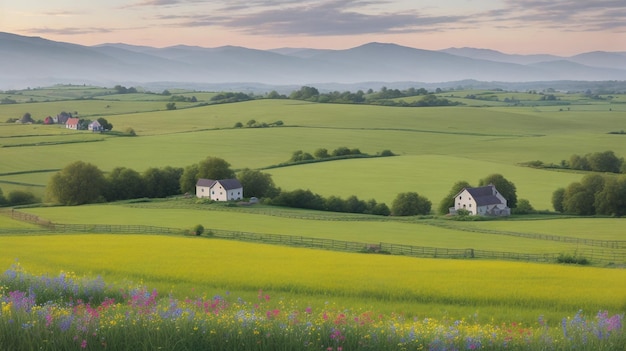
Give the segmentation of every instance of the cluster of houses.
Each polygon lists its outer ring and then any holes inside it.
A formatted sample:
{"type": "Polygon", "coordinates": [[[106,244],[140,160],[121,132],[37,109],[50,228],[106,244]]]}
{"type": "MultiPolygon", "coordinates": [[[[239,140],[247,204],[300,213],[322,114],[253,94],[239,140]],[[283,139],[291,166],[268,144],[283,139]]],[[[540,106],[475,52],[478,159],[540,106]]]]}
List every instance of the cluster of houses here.
{"type": "Polygon", "coordinates": [[[204,179],[202,178],[197,181],[196,188],[196,196],[199,198],[208,198],[214,201],[234,201],[243,199],[243,185],[236,179],[224,179],[220,180],[204,179]]]}
{"type": "MultiPolygon", "coordinates": [[[[64,125],[68,129],[77,130],[81,130],[80,119],[75,117],[68,113],[62,113],[54,117],[49,116],[44,119],[43,123],[48,125],[55,124],[59,124],[64,125]]],[[[104,131],[104,127],[96,120],[88,124],[87,129],[94,132],[100,132],[104,131]]]]}
{"type": "MultiPolygon", "coordinates": [[[[459,210],[466,210],[470,215],[491,216],[509,216],[511,212],[507,205],[507,201],[497,190],[493,183],[486,186],[471,188],[464,188],[459,193],[454,196],[454,206],[449,209],[450,215],[456,215],[459,210]]],[[[207,198],[214,201],[234,201],[243,199],[243,185],[236,179],[224,179],[220,180],[204,179],[202,178],[197,181],[196,188],[196,196],[199,198],[207,198]]]]}

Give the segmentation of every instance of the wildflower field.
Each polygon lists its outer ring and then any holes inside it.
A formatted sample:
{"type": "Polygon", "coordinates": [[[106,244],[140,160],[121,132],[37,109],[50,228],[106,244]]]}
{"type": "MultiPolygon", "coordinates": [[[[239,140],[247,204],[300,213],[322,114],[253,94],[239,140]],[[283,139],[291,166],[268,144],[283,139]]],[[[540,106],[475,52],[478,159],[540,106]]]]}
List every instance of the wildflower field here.
{"type": "Polygon", "coordinates": [[[626,348],[626,336],[623,325],[623,314],[610,314],[605,311],[587,314],[580,311],[574,315],[550,322],[540,315],[534,323],[479,323],[475,320],[408,317],[400,313],[382,314],[368,309],[340,308],[333,305],[315,306],[296,304],[290,300],[274,301],[274,297],[261,290],[250,300],[230,295],[199,295],[180,299],[143,286],[110,286],[101,278],[82,278],[66,271],[55,276],[30,274],[14,263],[0,277],[0,350],[11,350],[211,350],[474,350],[622,350],[626,348]]]}

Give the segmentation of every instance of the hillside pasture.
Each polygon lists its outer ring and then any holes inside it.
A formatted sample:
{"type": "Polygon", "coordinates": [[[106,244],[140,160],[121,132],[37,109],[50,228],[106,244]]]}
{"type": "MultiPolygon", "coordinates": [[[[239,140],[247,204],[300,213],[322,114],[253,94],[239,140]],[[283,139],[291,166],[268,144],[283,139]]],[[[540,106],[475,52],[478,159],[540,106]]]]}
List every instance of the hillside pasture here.
{"type": "MultiPolygon", "coordinates": [[[[551,192],[583,177],[582,173],[549,171],[518,167],[519,163],[537,160],[557,164],[573,155],[613,150],[618,157],[626,156],[626,144],[621,142],[624,136],[606,133],[623,129],[623,113],[618,111],[539,111],[529,107],[472,108],[468,107],[409,108],[309,103],[289,100],[261,100],[232,104],[223,104],[171,111],[144,112],[106,116],[116,130],[135,129],[139,137],[119,137],[82,131],[68,131],[58,126],[0,124],[0,143],[9,147],[0,147],[0,174],[41,169],[59,169],[75,160],[87,160],[107,172],[116,167],[129,167],[141,172],[150,167],[185,167],[210,156],[225,158],[235,168],[264,168],[286,162],[297,149],[312,153],[319,148],[333,149],[344,146],[372,154],[389,149],[400,157],[338,161],[267,170],[283,189],[308,188],[323,195],[356,196],[389,204],[398,192],[415,191],[426,196],[436,205],[456,181],[463,180],[474,183],[491,173],[499,173],[516,183],[519,198],[527,198],[536,209],[551,209],[551,192]],[[264,123],[283,121],[284,127],[233,129],[234,123],[252,120],[264,123]]],[[[53,104],[78,103],[95,113],[103,108],[101,101],[82,100],[35,104],[1,105],[0,112],[40,105],[55,111],[64,109],[53,104]]],[[[45,186],[45,179],[25,174],[18,182],[45,186]]],[[[119,101],[125,104],[151,104],[156,102],[119,101]]]]}

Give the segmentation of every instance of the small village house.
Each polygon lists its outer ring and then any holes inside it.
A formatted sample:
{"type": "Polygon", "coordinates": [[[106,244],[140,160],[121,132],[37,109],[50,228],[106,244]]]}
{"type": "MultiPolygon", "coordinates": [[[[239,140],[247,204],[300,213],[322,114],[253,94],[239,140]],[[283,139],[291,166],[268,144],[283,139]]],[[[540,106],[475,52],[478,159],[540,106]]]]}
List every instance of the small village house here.
{"type": "Polygon", "coordinates": [[[215,201],[228,201],[239,200],[243,198],[243,187],[237,179],[232,179],[214,180],[201,178],[197,181],[196,188],[196,196],[199,198],[208,198],[215,201]]]}
{"type": "Polygon", "coordinates": [[[454,198],[454,207],[450,208],[450,214],[456,214],[458,210],[467,210],[471,215],[492,216],[510,216],[510,209],[507,205],[507,201],[497,190],[493,183],[486,186],[473,188],[463,188],[454,198]]]}
{"type": "Polygon", "coordinates": [[[65,124],[65,125],[67,129],[78,130],[79,128],[79,118],[68,118],[65,124]]]}
{"type": "Polygon", "coordinates": [[[97,120],[92,122],[88,125],[88,130],[94,132],[102,132],[104,128],[103,127],[97,120]]]}

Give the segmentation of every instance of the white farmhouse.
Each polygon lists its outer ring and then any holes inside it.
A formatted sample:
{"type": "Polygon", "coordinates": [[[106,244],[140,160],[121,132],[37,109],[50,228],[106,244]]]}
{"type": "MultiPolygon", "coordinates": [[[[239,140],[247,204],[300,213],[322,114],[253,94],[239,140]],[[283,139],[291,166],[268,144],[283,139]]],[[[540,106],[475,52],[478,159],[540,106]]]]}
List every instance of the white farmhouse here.
{"type": "Polygon", "coordinates": [[[196,196],[199,198],[208,198],[215,201],[224,201],[239,200],[243,198],[243,187],[237,179],[232,179],[214,180],[201,178],[197,181],[196,188],[196,196]]]}
{"type": "Polygon", "coordinates": [[[451,214],[456,214],[457,211],[461,209],[466,210],[472,215],[495,216],[510,216],[510,209],[507,205],[507,201],[497,190],[493,184],[490,184],[486,186],[473,188],[465,188],[455,195],[454,200],[454,207],[449,209],[451,214]]]}

